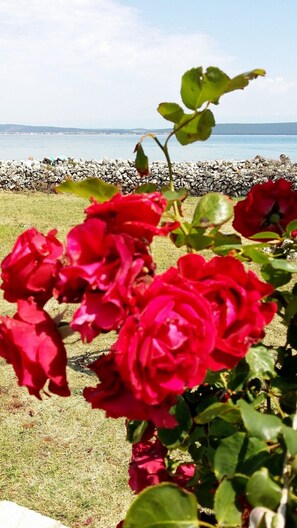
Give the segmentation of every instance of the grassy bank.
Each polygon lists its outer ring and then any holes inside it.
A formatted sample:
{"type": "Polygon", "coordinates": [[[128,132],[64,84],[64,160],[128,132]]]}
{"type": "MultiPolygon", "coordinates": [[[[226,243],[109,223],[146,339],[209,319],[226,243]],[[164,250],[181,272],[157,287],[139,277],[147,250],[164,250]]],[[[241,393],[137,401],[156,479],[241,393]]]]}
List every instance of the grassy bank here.
{"type": "MultiPolygon", "coordinates": [[[[113,528],[123,516],[132,498],[127,483],[127,467],[130,456],[130,446],[124,442],[125,433],[124,420],[106,420],[102,411],[92,411],[81,395],[83,387],[96,384],[96,378],[86,369],[84,355],[88,353],[91,358],[109,346],[110,337],[102,336],[89,346],[85,346],[71,338],[67,344],[69,356],[68,376],[73,396],[64,399],[53,396],[39,401],[28,395],[26,389],[18,387],[12,368],[0,359],[1,428],[0,433],[0,496],[2,500],[11,500],[59,520],[71,528],[90,526],[96,528],[113,528]]],[[[63,239],[69,228],[84,219],[83,209],[87,202],[78,198],[66,195],[20,194],[0,192],[0,260],[10,251],[17,235],[30,226],[35,226],[44,233],[56,226],[59,238],[63,239]]],[[[159,239],[154,244],[153,250],[160,271],[174,263],[181,252],[171,247],[167,240],[159,239]]],[[[0,297],[0,314],[7,315],[14,314],[14,307],[0,297]]],[[[188,201],[186,213],[190,215],[198,199],[193,198],[188,201]]],[[[267,338],[273,340],[278,331],[271,326],[267,338]]],[[[58,310],[53,303],[50,310],[58,310]]]]}
{"type": "MultiPolygon", "coordinates": [[[[0,359],[0,391],[1,399],[0,414],[1,418],[0,437],[0,500],[10,500],[60,520],[71,528],[80,528],[88,525],[95,528],[113,527],[123,517],[132,497],[127,484],[127,467],[130,456],[130,446],[123,441],[125,436],[124,420],[106,420],[102,411],[93,411],[80,394],[86,385],[96,385],[96,378],[86,369],[83,357],[87,352],[92,359],[97,351],[108,348],[110,337],[103,336],[87,347],[70,339],[67,345],[69,356],[68,376],[73,396],[65,399],[53,396],[39,401],[28,395],[26,389],[18,387],[12,368],[0,359]]],[[[16,194],[7,192],[0,192],[0,260],[10,251],[17,236],[31,225],[45,233],[54,227],[58,228],[58,236],[62,241],[70,228],[84,219],[83,210],[87,202],[74,196],[64,195],[50,195],[39,193],[16,194]]],[[[168,241],[160,240],[155,245],[155,253],[161,268],[169,265],[168,241]]],[[[15,306],[4,301],[0,292],[0,314],[11,315],[15,312],[15,306]]],[[[172,264],[176,255],[170,255],[172,264]]],[[[51,310],[58,309],[52,305],[51,310]]]]}

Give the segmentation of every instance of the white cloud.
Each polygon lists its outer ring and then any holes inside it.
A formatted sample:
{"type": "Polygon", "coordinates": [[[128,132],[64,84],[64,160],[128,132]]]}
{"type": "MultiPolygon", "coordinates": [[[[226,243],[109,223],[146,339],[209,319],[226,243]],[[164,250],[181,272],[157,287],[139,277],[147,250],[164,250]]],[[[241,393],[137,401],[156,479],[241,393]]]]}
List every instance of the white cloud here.
{"type": "MultiPolygon", "coordinates": [[[[0,94],[2,105],[0,122],[100,127],[139,127],[168,126],[157,113],[156,108],[161,101],[179,101],[180,77],[187,69],[196,66],[217,65],[231,75],[236,75],[242,70],[235,50],[233,56],[224,53],[224,45],[205,34],[199,32],[187,34],[162,30],[148,25],[140,17],[138,11],[126,5],[123,0],[0,0],[0,69],[1,73],[0,94]]],[[[277,77],[257,79],[242,93],[232,93],[223,98],[221,103],[214,111],[218,122],[237,121],[257,121],[280,120],[297,120],[296,94],[297,80],[286,80],[281,72],[277,77]]]]}
{"type": "MultiPolygon", "coordinates": [[[[96,126],[144,126],[155,118],[155,107],[163,100],[178,100],[181,74],[188,68],[202,64],[206,66],[212,64],[227,69],[232,64],[233,58],[223,53],[216,42],[206,34],[197,33],[184,35],[162,31],[146,25],[140,18],[137,11],[115,0],[26,0],[0,0],[0,65],[2,76],[0,87],[0,97],[4,102],[1,121],[67,125],[96,126]]],[[[161,118],[159,124],[163,126],[161,118]]]]}
{"type": "Polygon", "coordinates": [[[271,77],[258,78],[251,82],[249,86],[244,90],[244,96],[241,91],[228,94],[216,112],[219,122],[230,122],[234,121],[245,122],[275,122],[297,121],[297,99],[296,95],[297,85],[297,80],[286,80],[283,76],[271,77]],[[236,116],[240,116],[239,120],[236,116]]]}

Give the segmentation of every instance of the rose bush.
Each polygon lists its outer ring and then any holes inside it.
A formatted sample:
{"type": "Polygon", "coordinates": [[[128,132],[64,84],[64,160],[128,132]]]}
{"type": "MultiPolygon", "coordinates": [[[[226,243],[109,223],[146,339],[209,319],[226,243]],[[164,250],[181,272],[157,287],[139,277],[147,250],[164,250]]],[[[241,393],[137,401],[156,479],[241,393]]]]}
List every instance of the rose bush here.
{"type": "MultiPolygon", "coordinates": [[[[232,78],[213,66],[205,71],[200,67],[187,71],[182,78],[181,95],[186,111],[177,103],[160,103],[158,111],[164,118],[175,123],[163,145],[154,134],[149,134],[162,150],[168,163],[169,185],[158,191],[148,182],[125,197],[118,188],[95,179],[79,183],[67,181],[56,189],[90,198],[85,221],[69,230],[64,250],[54,230],[45,235],[32,228],[19,235],[12,251],[2,262],[2,290],[7,301],[17,303],[17,313],[12,317],[0,316],[0,356],[13,366],[20,385],[39,398],[48,391],[66,397],[70,393],[66,377],[66,352],[61,336],[77,331],[83,341],[90,342],[102,332],[116,331],[115,341],[107,354],[100,353],[89,367],[99,378],[98,385],[84,388],[83,395],[94,409],[103,409],[109,418],[126,417],[127,438],[132,444],[132,458],[129,468],[129,484],[138,496],[119,525],[128,528],[162,525],[246,528],[259,506],[263,513],[260,526],[284,528],[297,525],[297,488],[296,463],[297,427],[296,396],[297,382],[296,285],[292,279],[297,270],[295,262],[297,220],[296,191],[283,179],[255,186],[244,200],[235,204],[233,226],[244,237],[255,237],[262,242],[243,244],[239,234],[221,231],[234,214],[231,198],[210,192],[198,201],[192,219],[185,220],[182,207],[187,194],[185,189],[176,190],[168,146],[169,139],[174,135],[182,145],[209,138],[215,121],[209,105],[218,103],[222,95],[244,87],[264,70],[254,70],[232,78]],[[184,253],[175,265],[159,274],[150,250],[154,236],[168,237],[184,253]],[[265,328],[277,313],[283,325],[285,342],[280,346],[263,341],[265,328]],[[49,317],[50,307],[46,303],[52,298],[61,303],[79,304],[69,321],[49,317]],[[215,253],[215,257],[206,259],[196,252],[206,249],[215,253]],[[257,268],[257,275],[248,268],[252,262],[257,268]]],[[[149,175],[148,160],[142,148],[143,136],[136,148],[136,167],[140,175],[149,175]]]]}

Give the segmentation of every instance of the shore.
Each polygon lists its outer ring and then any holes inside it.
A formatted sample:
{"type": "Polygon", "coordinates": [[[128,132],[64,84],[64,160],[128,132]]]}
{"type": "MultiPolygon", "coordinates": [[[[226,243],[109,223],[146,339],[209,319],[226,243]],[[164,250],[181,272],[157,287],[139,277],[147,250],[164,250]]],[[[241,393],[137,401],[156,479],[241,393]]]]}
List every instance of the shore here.
{"type": "MultiPolygon", "coordinates": [[[[11,191],[39,191],[47,193],[54,192],[54,187],[67,178],[77,181],[90,177],[98,177],[109,183],[118,185],[123,193],[131,192],[136,187],[144,183],[154,183],[159,187],[168,185],[169,181],[167,164],[160,162],[152,162],[150,166],[150,176],[142,178],[138,176],[133,160],[112,160],[106,159],[85,161],[76,159],[58,160],[53,161],[46,158],[41,161],[36,160],[16,161],[0,161],[0,189],[11,191]]],[[[253,185],[264,182],[270,179],[274,180],[284,178],[292,182],[293,188],[297,190],[297,163],[292,163],[288,156],[282,155],[277,161],[257,156],[253,160],[233,161],[173,162],[173,171],[176,190],[186,186],[191,196],[200,196],[210,191],[220,192],[234,197],[245,196],[253,185]]]]}

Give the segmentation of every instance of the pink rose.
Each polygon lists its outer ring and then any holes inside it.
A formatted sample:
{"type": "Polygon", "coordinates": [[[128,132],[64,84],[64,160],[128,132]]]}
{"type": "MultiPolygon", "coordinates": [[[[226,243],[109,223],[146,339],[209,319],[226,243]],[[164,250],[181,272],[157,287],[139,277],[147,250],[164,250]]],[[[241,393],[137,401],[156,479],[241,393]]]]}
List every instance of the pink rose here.
{"type": "Polygon", "coordinates": [[[153,439],[145,442],[142,441],[132,445],[132,458],[129,467],[129,486],[137,494],[147,487],[171,480],[166,467],[165,458],[168,450],[158,439],[154,438],[153,439]]]}
{"type": "Polygon", "coordinates": [[[297,219],[297,191],[292,190],[292,184],[282,178],[274,182],[270,180],[265,183],[255,185],[250,191],[245,199],[237,203],[234,209],[234,218],[233,225],[234,229],[247,238],[260,232],[265,231],[270,231],[282,235],[282,232],[291,221],[297,219]]]}
{"type": "Polygon", "coordinates": [[[20,386],[27,386],[29,392],[40,399],[40,392],[44,387],[45,383],[49,380],[48,391],[65,397],[70,394],[66,378],[66,351],[62,340],[55,324],[48,314],[34,302],[32,298],[18,301],[18,311],[13,318],[5,317],[0,317],[0,355],[13,366],[20,386]]]}
{"type": "Polygon", "coordinates": [[[37,303],[43,305],[52,295],[52,289],[54,285],[55,278],[61,265],[60,260],[63,250],[63,246],[55,236],[58,231],[52,230],[45,236],[34,228],[30,228],[24,232],[18,237],[11,253],[5,257],[2,263],[2,270],[1,277],[3,281],[1,287],[4,291],[4,298],[10,302],[15,302],[21,298],[27,298],[32,295],[37,303]]]}
{"type": "Polygon", "coordinates": [[[106,416],[114,418],[125,417],[131,420],[142,420],[151,421],[155,423],[157,427],[166,427],[171,428],[176,425],[176,420],[169,412],[171,407],[175,402],[175,398],[169,399],[169,398],[160,405],[148,405],[141,401],[136,399],[130,390],[125,386],[116,366],[112,352],[107,355],[102,355],[94,363],[89,366],[96,374],[102,382],[94,388],[90,387],[84,388],[84,396],[87,401],[91,403],[92,407],[102,409],[106,412],[106,416]]]}
{"type": "Polygon", "coordinates": [[[251,345],[256,343],[264,337],[264,327],[270,323],[276,311],[275,303],[262,301],[274,291],[270,285],[259,280],[252,271],[246,271],[242,263],[232,257],[215,257],[208,262],[201,256],[194,254],[189,254],[180,258],[178,262],[178,268],[180,276],[180,281],[188,280],[210,304],[215,323],[216,333],[216,341],[215,346],[209,357],[209,368],[213,370],[228,369],[233,368],[246,353],[251,345]]]}
{"type": "Polygon", "coordinates": [[[166,208],[167,202],[160,192],[153,193],[131,194],[123,196],[120,192],[114,195],[110,200],[100,204],[93,200],[94,203],[85,210],[88,218],[94,217],[102,220],[107,223],[108,231],[112,233],[125,233],[133,237],[144,241],[147,243],[151,243],[153,236],[158,235],[165,236],[179,225],[177,222],[173,223],[168,223],[162,227],[157,227],[166,208]]]}
{"type": "Polygon", "coordinates": [[[161,404],[166,398],[176,396],[183,393],[185,389],[194,387],[203,381],[208,367],[208,358],[215,345],[215,330],[212,312],[209,303],[193,288],[189,287],[188,280],[181,284],[175,285],[176,270],[172,268],[165,274],[155,278],[144,295],[143,301],[139,308],[139,313],[128,317],[119,331],[118,339],[113,348],[115,355],[115,360],[120,374],[125,384],[137,399],[151,405],[161,404]]]}
{"type": "Polygon", "coordinates": [[[109,331],[118,328],[131,308],[139,291],[146,287],[146,283],[150,281],[155,267],[146,247],[142,242],[124,234],[108,234],[106,223],[96,218],[89,218],[82,224],[75,227],[68,233],[65,259],[67,263],[60,271],[55,287],[54,292],[59,301],[70,302],[81,302],[80,306],[75,313],[72,320],[71,327],[80,332],[83,340],[89,342],[102,331],[109,331]]]}

